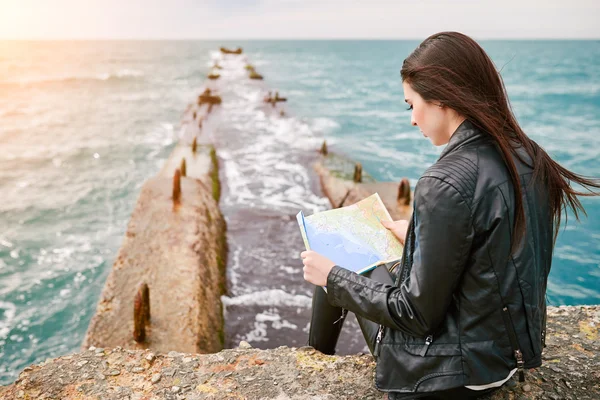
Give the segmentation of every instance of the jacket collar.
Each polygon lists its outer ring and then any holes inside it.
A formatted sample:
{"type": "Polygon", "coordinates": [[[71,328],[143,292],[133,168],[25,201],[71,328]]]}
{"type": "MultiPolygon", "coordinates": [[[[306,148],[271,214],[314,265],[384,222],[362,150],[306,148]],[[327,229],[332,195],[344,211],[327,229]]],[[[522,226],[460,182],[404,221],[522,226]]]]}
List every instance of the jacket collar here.
{"type": "Polygon", "coordinates": [[[468,120],[465,120],[460,124],[451,137],[446,147],[442,152],[439,158],[440,160],[448,154],[470,142],[483,135],[479,129],[475,127],[473,123],[468,120]]]}

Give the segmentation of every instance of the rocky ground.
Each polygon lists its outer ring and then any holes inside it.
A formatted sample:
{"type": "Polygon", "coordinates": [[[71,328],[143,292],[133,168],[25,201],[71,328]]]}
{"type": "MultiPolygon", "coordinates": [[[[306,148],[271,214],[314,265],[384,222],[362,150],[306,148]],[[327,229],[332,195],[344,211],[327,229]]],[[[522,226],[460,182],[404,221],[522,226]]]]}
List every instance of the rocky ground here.
{"type": "MultiPolygon", "coordinates": [[[[385,399],[386,395],[375,390],[372,383],[374,362],[370,355],[326,356],[309,347],[296,349],[284,347],[268,350],[257,350],[242,342],[240,347],[213,354],[188,354],[173,352],[166,354],[154,354],[148,350],[103,349],[94,347],[82,352],[57,358],[25,368],[14,384],[0,388],[0,399],[243,399],[385,399]]],[[[549,308],[549,336],[544,354],[544,364],[541,368],[527,371],[525,384],[512,381],[490,399],[600,399],[600,342],[597,337],[600,324],[600,306],[549,308]]]]}

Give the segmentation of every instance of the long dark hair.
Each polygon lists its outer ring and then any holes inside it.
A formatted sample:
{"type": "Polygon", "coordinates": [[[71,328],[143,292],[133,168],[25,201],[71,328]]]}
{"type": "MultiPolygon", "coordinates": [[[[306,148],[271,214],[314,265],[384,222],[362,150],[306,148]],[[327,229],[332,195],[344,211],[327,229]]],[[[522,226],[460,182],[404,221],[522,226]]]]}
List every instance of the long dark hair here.
{"type": "Polygon", "coordinates": [[[568,170],[557,163],[536,143],[524,133],[513,114],[503,81],[493,62],[478,43],[466,35],[456,32],[441,32],[426,38],[404,61],[401,71],[402,80],[407,83],[426,101],[436,101],[454,110],[492,138],[506,163],[514,188],[516,206],[512,240],[513,251],[520,242],[525,232],[525,214],[522,199],[522,187],[513,156],[520,158],[515,151],[515,145],[523,147],[533,161],[533,179],[540,179],[548,189],[550,211],[554,224],[554,241],[558,234],[562,214],[569,206],[579,221],[579,212],[586,213],[577,196],[592,196],[600,194],[592,190],[600,188],[600,180],[580,175],[568,170]],[[571,187],[571,183],[576,183],[584,187],[587,191],[578,191],[571,187]]]}

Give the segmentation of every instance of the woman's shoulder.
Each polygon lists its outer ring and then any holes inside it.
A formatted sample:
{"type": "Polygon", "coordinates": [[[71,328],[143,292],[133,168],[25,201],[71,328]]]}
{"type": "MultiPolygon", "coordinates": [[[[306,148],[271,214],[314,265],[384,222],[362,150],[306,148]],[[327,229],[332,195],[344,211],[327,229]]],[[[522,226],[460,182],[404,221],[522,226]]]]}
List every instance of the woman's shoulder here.
{"type": "Polygon", "coordinates": [[[465,201],[472,205],[479,198],[492,189],[510,180],[510,175],[502,158],[493,144],[487,141],[483,141],[476,146],[466,146],[446,155],[426,170],[419,180],[415,192],[415,197],[420,187],[431,186],[432,181],[440,181],[439,186],[448,185],[455,189],[465,201]]]}
{"type": "Polygon", "coordinates": [[[457,151],[443,157],[425,171],[419,180],[416,190],[427,182],[439,181],[441,186],[448,185],[456,189],[463,197],[472,198],[478,177],[478,164],[477,155],[470,151],[457,151]]]}

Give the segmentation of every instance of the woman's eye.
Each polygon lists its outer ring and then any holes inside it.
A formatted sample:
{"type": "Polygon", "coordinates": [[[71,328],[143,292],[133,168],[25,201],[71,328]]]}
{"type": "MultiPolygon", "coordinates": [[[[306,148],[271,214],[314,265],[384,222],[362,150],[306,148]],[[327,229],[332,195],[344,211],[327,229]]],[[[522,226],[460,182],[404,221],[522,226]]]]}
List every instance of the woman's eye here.
{"type": "Polygon", "coordinates": [[[411,105],[406,109],[408,110],[412,110],[413,108],[413,106],[411,105]]]}

